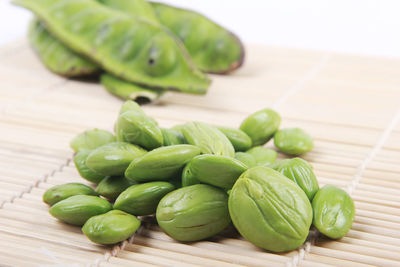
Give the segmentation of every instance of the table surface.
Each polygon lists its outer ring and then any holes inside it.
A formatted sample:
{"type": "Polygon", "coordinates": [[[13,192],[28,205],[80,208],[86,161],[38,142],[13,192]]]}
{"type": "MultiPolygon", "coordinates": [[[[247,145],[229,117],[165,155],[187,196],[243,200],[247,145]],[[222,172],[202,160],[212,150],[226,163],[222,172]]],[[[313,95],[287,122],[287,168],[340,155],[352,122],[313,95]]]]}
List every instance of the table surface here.
{"type": "Polygon", "coordinates": [[[400,262],[400,80],[400,60],[371,57],[363,57],[313,51],[260,46],[247,46],[247,59],[243,68],[229,76],[212,76],[213,82],[206,97],[173,93],[166,93],[158,103],[142,106],[146,113],[157,119],[162,128],[193,120],[236,127],[248,114],[262,108],[273,107],[282,115],[282,127],[302,127],[315,138],[315,148],[303,157],[312,163],[320,185],[333,184],[342,187],[352,195],[356,206],[356,217],[352,228],[346,236],[339,240],[327,240],[317,235],[311,235],[303,247],[288,253],[273,254],[254,247],[249,242],[227,233],[205,241],[187,244],[175,242],[150,223],[146,223],[139,233],[129,240],[115,246],[105,247],[93,244],[82,234],[79,228],[60,223],[48,214],[48,207],[40,201],[43,192],[51,186],[68,182],[83,182],[71,162],[72,152],[68,144],[72,137],[83,130],[96,127],[111,130],[122,101],[110,95],[98,83],[69,80],[57,76],[44,69],[24,39],[0,49],[0,261],[2,265],[23,266],[38,264],[74,263],[78,266],[85,264],[100,266],[148,266],[236,266],[240,265],[253,266],[398,266],[400,262]]]}

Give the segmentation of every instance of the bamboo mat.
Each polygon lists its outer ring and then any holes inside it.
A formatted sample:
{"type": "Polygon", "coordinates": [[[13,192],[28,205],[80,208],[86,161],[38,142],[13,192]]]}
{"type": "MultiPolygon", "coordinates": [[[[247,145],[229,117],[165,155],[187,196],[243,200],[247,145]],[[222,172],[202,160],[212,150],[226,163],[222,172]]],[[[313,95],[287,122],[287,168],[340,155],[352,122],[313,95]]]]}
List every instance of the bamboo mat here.
{"type": "Polygon", "coordinates": [[[81,233],[80,228],[60,223],[48,214],[48,207],[40,201],[43,192],[53,185],[77,181],[83,182],[71,163],[72,153],[68,144],[74,135],[86,129],[96,127],[111,130],[122,101],[106,93],[97,83],[66,80],[45,70],[24,40],[0,49],[0,266],[55,266],[62,263],[72,266],[324,266],[400,266],[400,60],[346,55],[271,47],[247,46],[247,60],[244,68],[229,76],[212,76],[213,83],[206,97],[168,93],[156,104],[142,107],[148,114],[156,118],[163,127],[194,120],[236,127],[250,113],[265,107],[274,107],[283,117],[283,127],[303,127],[315,137],[315,149],[304,157],[313,164],[321,186],[328,183],[343,187],[353,196],[357,210],[354,224],[347,236],[339,240],[327,240],[313,232],[303,247],[288,253],[274,254],[259,249],[228,231],[210,240],[188,244],[173,241],[150,222],[145,224],[135,236],[119,245],[106,247],[93,244],[81,233]]]}

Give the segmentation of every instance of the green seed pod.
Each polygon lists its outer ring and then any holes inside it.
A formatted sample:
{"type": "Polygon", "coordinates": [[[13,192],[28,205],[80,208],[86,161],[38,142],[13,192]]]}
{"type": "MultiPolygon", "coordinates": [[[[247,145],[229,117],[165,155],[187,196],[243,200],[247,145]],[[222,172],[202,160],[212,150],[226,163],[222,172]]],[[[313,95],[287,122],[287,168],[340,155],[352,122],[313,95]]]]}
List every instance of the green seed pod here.
{"type": "Polygon", "coordinates": [[[313,140],[311,136],[303,130],[299,128],[288,128],[277,131],[274,137],[274,145],[281,151],[286,154],[291,155],[297,156],[303,154],[312,150],[313,146],[313,140]]]}
{"type": "Polygon", "coordinates": [[[89,155],[92,151],[93,150],[80,150],[74,157],[74,162],[75,166],[79,173],[81,177],[93,183],[98,183],[102,181],[105,177],[105,175],[102,175],[97,173],[92,170],[86,165],[86,161],[89,155]]]}
{"type": "Polygon", "coordinates": [[[119,210],[112,210],[107,213],[95,216],[89,219],[83,226],[82,231],[92,242],[105,245],[117,243],[126,239],[133,235],[137,231],[140,226],[140,221],[136,217],[119,210]]]}
{"type": "Polygon", "coordinates": [[[43,194],[43,202],[44,202],[51,206],[57,203],[58,202],[68,198],[75,195],[90,195],[97,196],[98,194],[90,187],[86,185],[79,183],[66,183],[68,184],[57,185],[50,188],[43,194]]]}
{"type": "Polygon", "coordinates": [[[120,194],[121,193],[130,186],[134,184],[133,182],[128,180],[123,176],[111,177],[113,176],[108,176],[101,181],[96,188],[96,192],[98,193],[102,196],[110,200],[110,201],[114,201],[120,194]]]}
{"type": "Polygon", "coordinates": [[[28,35],[30,44],[35,51],[42,63],[51,71],[59,75],[66,77],[80,77],[94,74],[100,71],[99,66],[87,59],[77,54],[62,43],[45,29],[44,25],[35,18],[31,23],[28,31],[28,35]]]}
{"type": "Polygon", "coordinates": [[[163,135],[163,145],[166,146],[176,145],[181,144],[185,144],[185,140],[183,134],[179,131],[178,131],[171,129],[162,128],[161,130],[163,135]]]}
{"type": "Polygon", "coordinates": [[[191,175],[196,179],[203,183],[212,185],[226,189],[232,188],[233,185],[242,173],[248,169],[246,165],[238,160],[230,157],[206,154],[194,157],[190,162],[189,166],[191,175]]]}
{"type": "Polygon", "coordinates": [[[318,190],[319,186],[318,182],[310,164],[306,161],[300,158],[295,158],[291,159],[286,159],[276,162],[270,167],[281,173],[285,176],[290,179],[297,184],[306,194],[310,201],[311,201],[318,190]]]}
{"type": "Polygon", "coordinates": [[[259,166],[250,169],[243,173],[233,187],[229,197],[229,210],[233,223],[242,236],[255,245],[270,251],[277,252],[289,251],[297,248],[303,244],[308,234],[312,219],[312,210],[310,202],[304,192],[293,182],[285,177],[280,173],[268,167],[259,166]]]}
{"type": "Polygon", "coordinates": [[[160,98],[167,90],[156,89],[150,88],[137,84],[125,81],[110,74],[106,73],[101,75],[100,82],[108,92],[122,99],[129,100],[127,99],[133,100],[139,103],[146,103],[154,101],[160,98]]]}
{"type": "Polygon", "coordinates": [[[220,131],[215,127],[205,123],[199,122],[189,122],[184,125],[181,130],[187,142],[192,145],[198,146],[203,154],[209,154],[222,155],[232,157],[234,157],[234,149],[231,143],[227,137],[220,131]]]}
{"type": "Polygon", "coordinates": [[[90,130],[84,131],[86,132],[81,133],[71,140],[70,145],[71,148],[76,152],[78,152],[82,150],[92,150],[109,143],[114,142],[116,140],[115,136],[111,133],[107,131],[98,129],[96,128],[97,129],[90,130]]]}
{"type": "Polygon", "coordinates": [[[100,147],[92,151],[89,155],[86,161],[86,165],[92,170],[97,173],[107,176],[118,176],[123,175],[126,169],[129,165],[134,159],[139,157],[146,153],[146,151],[139,147],[132,144],[121,142],[114,142],[100,147]]]}
{"type": "Polygon", "coordinates": [[[182,172],[182,187],[184,187],[192,185],[198,184],[201,182],[193,176],[191,172],[190,163],[190,161],[184,168],[182,172]]]}
{"type": "Polygon", "coordinates": [[[155,213],[157,206],[162,198],[168,193],[174,190],[174,186],[170,183],[166,182],[150,182],[146,183],[133,185],[128,188],[123,192],[119,196],[116,200],[113,208],[124,211],[134,215],[141,216],[149,215],[155,213]]]}
{"type": "Polygon", "coordinates": [[[157,221],[159,225],[168,235],[177,240],[182,241],[196,241],[208,238],[220,232],[230,224],[230,219],[227,202],[228,197],[225,192],[217,188],[203,184],[196,184],[198,185],[187,186],[171,192],[162,198],[157,208],[156,215],[157,221]]]}
{"type": "Polygon", "coordinates": [[[244,48],[237,36],[222,27],[199,13],[189,10],[170,6],[165,4],[150,2],[161,24],[170,29],[177,37],[181,39],[196,64],[202,71],[214,73],[226,73],[238,68],[242,65],[244,58],[244,48]]]}
{"type": "Polygon", "coordinates": [[[235,158],[243,163],[249,168],[255,167],[257,164],[256,160],[253,155],[249,154],[250,153],[240,152],[236,152],[235,154],[235,158]]]}
{"type": "Polygon", "coordinates": [[[171,33],[162,26],[137,16],[131,16],[125,13],[107,7],[95,1],[89,0],[72,1],[60,0],[15,0],[14,3],[29,9],[34,12],[39,19],[45,23],[48,31],[73,50],[78,53],[86,56],[104,68],[107,72],[130,82],[141,84],[154,88],[166,88],[189,93],[204,94],[210,83],[209,79],[195,66],[181,42],[171,33]]]}
{"type": "Polygon", "coordinates": [[[216,126],[229,140],[232,144],[236,152],[237,151],[245,151],[251,148],[252,144],[252,140],[251,139],[246,133],[241,130],[227,127],[216,126]]]}
{"type": "Polygon", "coordinates": [[[147,153],[141,157],[135,160],[130,164],[125,173],[125,177],[136,182],[142,182],[162,180],[168,180],[179,177],[181,171],[185,164],[191,160],[194,157],[200,154],[200,149],[196,146],[181,144],[183,145],[177,145],[157,148],[147,153]]]}
{"type": "Polygon", "coordinates": [[[324,185],[315,195],[312,202],[313,214],[314,215],[313,224],[319,232],[331,238],[336,239],[344,237],[351,227],[355,216],[355,207],[352,199],[344,190],[332,185],[324,185]]]}
{"type": "Polygon", "coordinates": [[[129,1],[123,0],[96,0],[99,2],[103,4],[108,7],[125,12],[131,15],[138,16],[140,16],[150,21],[155,23],[159,23],[159,22],[152,7],[148,1],[144,0],[133,0],[129,1]]]}
{"type": "Polygon", "coordinates": [[[250,137],[252,141],[252,145],[255,146],[263,145],[268,142],[279,128],[280,123],[281,119],[278,113],[271,109],[263,109],[252,114],[247,117],[241,124],[240,129],[246,133],[250,137]]]}
{"type": "Polygon", "coordinates": [[[55,204],[51,207],[49,211],[52,216],[62,221],[70,224],[77,225],[81,226],[90,218],[97,215],[105,213],[112,209],[112,205],[106,200],[96,196],[80,195],[76,195],[70,197],[55,204]]]}
{"type": "Polygon", "coordinates": [[[145,148],[150,150],[159,147],[163,145],[163,137],[162,133],[160,129],[154,121],[154,120],[149,117],[143,113],[140,113],[136,111],[127,111],[119,115],[116,128],[117,130],[117,141],[127,142],[138,145],[145,148]]]}
{"type": "Polygon", "coordinates": [[[271,149],[269,149],[265,147],[260,146],[256,146],[247,151],[246,152],[246,153],[251,155],[255,158],[257,167],[258,166],[269,166],[276,161],[277,157],[277,152],[271,149]]]}

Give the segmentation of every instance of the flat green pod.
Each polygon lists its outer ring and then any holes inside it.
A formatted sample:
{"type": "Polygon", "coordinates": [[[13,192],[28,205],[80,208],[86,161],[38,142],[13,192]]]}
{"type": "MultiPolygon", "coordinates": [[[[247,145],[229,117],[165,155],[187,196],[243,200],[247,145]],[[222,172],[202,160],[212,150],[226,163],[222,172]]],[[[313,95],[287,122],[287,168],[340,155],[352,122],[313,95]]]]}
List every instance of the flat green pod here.
{"type": "Polygon", "coordinates": [[[268,167],[259,166],[250,169],[243,173],[233,187],[229,196],[229,211],[234,225],[243,237],[255,245],[270,251],[277,252],[281,252],[293,250],[302,245],[307,238],[313,217],[311,204],[306,195],[297,184],[288,179],[280,173],[268,167]]]}
{"type": "Polygon", "coordinates": [[[285,128],[287,129],[282,129],[276,132],[274,136],[274,145],[281,151],[286,154],[296,156],[301,155],[312,150],[313,146],[313,140],[311,136],[303,130],[299,128],[285,128]]]}
{"type": "Polygon", "coordinates": [[[150,150],[159,147],[163,145],[163,135],[155,120],[142,113],[133,110],[129,110],[119,115],[116,124],[116,130],[117,140],[123,142],[127,142],[138,145],[145,148],[150,150]]]}
{"type": "Polygon", "coordinates": [[[166,88],[189,93],[204,94],[211,82],[192,62],[182,43],[170,33],[159,25],[142,18],[128,15],[122,12],[111,9],[95,1],[89,0],[14,0],[13,3],[29,9],[34,12],[37,17],[46,24],[47,30],[77,53],[85,55],[92,60],[100,65],[108,72],[118,77],[131,82],[148,86],[154,88],[166,88]]]}
{"type": "Polygon", "coordinates": [[[249,168],[246,165],[240,161],[236,159],[231,157],[208,154],[205,154],[194,157],[189,163],[190,173],[193,178],[196,179],[202,183],[204,183],[215,186],[225,189],[230,189],[234,184],[241,174],[249,168]]]}
{"type": "Polygon", "coordinates": [[[267,108],[253,113],[243,120],[242,125],[241,123],[240,129],[246,133],[252,140],[252,145],[255,146],[263,145],[268,142],[279,128],[281,119],[279,114],[271,109],[267,108]]]}
{"type": "Polygon", "coordinates": [[[316,193],[312,202],[313,212],[313,224],[319,232],[331,238],[336,239],[344,237],[351,227],[355,216],[355,209],[353,201],[349,194],[343,190],[333,185],[325,185],[316,193]]]}
{"type": "Polygon", "coordinates": [[[273,164],[271,168],[281,173],[285,176],[290,179],[294,182],[299,185],[299,186],[306,194],[311,202],[316,193],[319,189],[319,185],[315,175],[310,164],[306,161],[300,158],[294,158],[292,159],[287,159],[281,160],[273,164]]]}
{"type": "Polygon", "coordinates": [[[192,145],[182,144],[180,145],[166,146],[155,149],[132,161],[125,173],[125,177],[136,182],[156,181],[173,179],[179,177],[181,171],[185,165],[187,163],[194,157],[200,154],[200,149],[192,145]]]}
{"type": "Polygon", "coordinates": [[[31,21],[28,33],[28,37],[30,44],[43,64],[51,71],[59,75],[66,77],[78,77],[90,75],[100,72],[99,66],[88,59],[79,55],[62,43],[49,32],[46,29],[37,19],[31,21]]]}
{"type": "Polygon", "coordinates": [[[108,92],[122,99],[129,100],[133,100],[140,103],[145,103],[152,102],[160,98],[166,91],[159,89],[153,89],[137,84],[131,83],[116,77],[113,75],[106,73],[100,76],[100,82],[108,92]]]}
{"type": "Polygon", "coordinates": [[[239,151],[245,151],[251,148],[252,146],[252,141],[250,137],[244,132],[239,129],[232,128],[228,127],[217,126],[217,127],[229,140],[232,144],[236,152],[239,151]]]}
{"type": "Polygon", "coordinates": [[[128,238],[134,234],[138,229],[142,223],[136,217],[119,210],[112,210],[107,213],[95,216],[89,219],[83,226],[82,231],[91,241],[98,244],[102,244],[106,245],[113,244],[120,242],[128,238]]]}
{"type": "Polygon", "coordinates": [[[92,151],[93,150],[81,150],[74,156],[73,161],[76,168],[81,177],[90,182],[97,184],[103,180],[106,176],[95,172],[87,166],[86,161],[89,155],[92,151]]]}
{"type": "Polygon", "coordinates": [[[269,166],[275,162],[277,158],[277,152],[274,150],[261,146],[256,146],[244,152],[253,156],[256,162],[256,166],[269,166]]]}
{"type": "Polygon", "coordinates": [[[149,215],[155,213],[160,200],[168,193],[174,190],[176,188],[171,183],[165,182],[149,182],[147,183],[139,184],[131,186],[121,193],[116,200],[114,205],[114,209],[121,210],[134,215],[141,216],[149,215]]]}
{"type": "Polygon", "coordinates": [[[166,146],[176,145],[181,144],[185,144],[185,139],[183,135],[180,131],[175,130],[173,129],[163,128],[161,129],[163,136],[163,145],[166,146]]]}
{"type": "Polygon", "coordinates": [[[228,196],[223,190],[204,184],[198,184],[190,186],[184,187],[169,193],[162,198],[157,208],[156,215],[157,221],[159,225],[168,235],[177,240],[182,241],[196,241],[208,238],[220,232],[230,224],[230,219],[227,202],[228,196]]]}
{"type": "Polygon", "coordinates": [[[102,196],[110,200],[110,201],[114,201],[124,190],[135,183],[127,179],[123,176],[107,176],[98,184],[96,188],[96,192],[102,196]]]}
{"type": "Polygon", "coordinates": [[[107,176],[118,176],[123,175],[126,169],[129,165],[134,159],[139,157],[146,153],[147,151],[135,145],[123,142],[113,142],[97,148],[90,153],[86,160],[86,165],[92,170],[97,173],[107,176]]]}
{"type": "Polygon", "coordinates": [[[206,123],[200,122],[189,122],[182,126],[181,131],[183,134],[187,143],[193,145],[198,146],[203,154],[208,154],[223,155],[233,157],[235,152],[233,147],[231,143],[227,137],[219,130],[215,127],[206,123]]]}
{"type": "Polygon", "coordinates": [[[82,150],[92,150],[103,145],[116,141],[115,137],[112,133],[108,131],[95,128],[96,129],[87,130],[79,134],[72,139],[70,143],[70,147],[75,151],[73,152],[78,152],[82,150]]]}
{"type": "Polygon", "coordinates": [[[79,183],[66,183],[68,184],[57,185],[50,188],[43,194],[43,202],[51,206],[57,203],[58,202],[68,198],[75,195],[92,195],[96,196],[99,194],[96,192],[90,187],[86,185],[79,183]]]}
{"type": "Polygon", "coordinates": [[[49,211],[52,216],[60,220],[69,224],[82,226],[89,218],[97,215],[106,213],[112,209],[112,205],[106,200],[96,196],[82,195],[75,195],[61,201],[55,204],[51,207],[49,211]]]}
{"type": "Polygon", "coordinates": [[[229,31],[202,15],[194,11],[175,7],[165,4],[152,2],[151,4],[161,24],[167,27],[181,39],[196,65],[203,71],[213,73],[226,73],[238,68],[243,64],[244,58],[244,49],[242,44],[238,37],[229,31]]]}
{"type": "Polygon", "coordinates": [[[235,155],[235,159],[239,160],[240,161],[245,164],[248,168],[251,168],[257,166],[257,164],[256,160],[253,155],[250,154],[245,152],[236,152],[235,155]]]}
{"type": "Polygon", "coordinates": [[[144,17],[145,18],[150,21],[154,23],[159,23],[158,19],[150,3],[145,0],[128,0],[130,1],[124,0],[96,0],[99,2],[108,7],[125,12],[131,15],[144,17]]]}

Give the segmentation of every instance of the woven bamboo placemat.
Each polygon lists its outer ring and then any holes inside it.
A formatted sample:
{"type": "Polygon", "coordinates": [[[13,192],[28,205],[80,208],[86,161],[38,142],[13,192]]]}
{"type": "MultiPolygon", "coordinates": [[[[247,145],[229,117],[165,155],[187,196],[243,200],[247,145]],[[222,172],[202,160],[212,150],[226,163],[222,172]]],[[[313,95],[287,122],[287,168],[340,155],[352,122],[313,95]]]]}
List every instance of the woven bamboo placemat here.
{"type": "Polygon", "coordinates": [[[71,163],[72,155],[68,143],[74,135],[86,129],[95,127],[111,130],[119,108],[122,102],[109,94],[96,82],[67,80],[59,77],[44,69],[25,41],[21,40],[0,49],[0,266],[23,266],[69,264],[76,266],[305,266],[400,266],[400,60],[346,55],[272,47],[248,46],[246,65],[231,76],[212,76],[213,83],[206,97],[168,93],[157,103],[143,107],[148,114],[156,118],[163,127],[194,120],[237,127],[243,118],[252,112],[265,107],[274,107],[283,117],[283,127],[303,127],[315,137],[315,149],[304,157],[313,164],[321,186],[328,183],[342,187],[352,195],[357,209],[355,221],[349,233],[341,240],[328,240],[312,232],[304,246],[292,252],[277,254],[266,252],[228,232],[206,241],[187,244],[173,241],[148,221],[133,238],[115,246],[107,247],[92,244],[81,232],[79,228],[60,223],[48,214],[48,207],[40,201],[43,192],[53,185],[76,181],[83,182],[71,163]]]}

